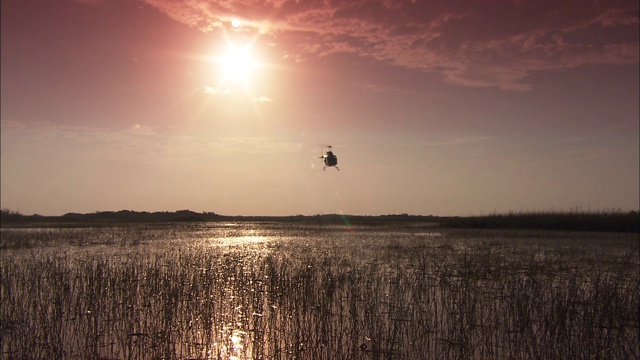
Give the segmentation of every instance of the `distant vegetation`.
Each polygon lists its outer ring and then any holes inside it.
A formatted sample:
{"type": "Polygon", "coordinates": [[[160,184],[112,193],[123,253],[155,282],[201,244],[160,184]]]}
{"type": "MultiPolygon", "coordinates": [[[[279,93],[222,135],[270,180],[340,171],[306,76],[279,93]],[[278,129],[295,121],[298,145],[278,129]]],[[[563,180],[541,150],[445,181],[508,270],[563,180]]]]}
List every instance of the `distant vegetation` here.
{"type": "Polygon", "coordinates": [[[437,223],[440,219],[435,216],[418,216],[405,214],[374,216],[366,216],[335,214],[323,214],[308,216],[301,215],[287,216],[234,216],[220,215],[213,212],[204,212],[200,213],[188,210],[181,210],[173,212],[141,212],[126,210],[116,211],[104,211],[85,214],[77,213],[69,213],[59,216],[25,215],[3,208],[0,220],[13,223],[20,222],[28,223],[34,222],[72,223],[81,222],[149,222],[230,221],[275,221],[333,223],[348,225],[352,223],[365,224],[373,224],[377,223],[384,224],[391,222],[428,222],[437,223]]]}
{"type": "Polygon", "coordinates": [[[635,211],[626,212],[618,211],[584,212],[577,211],[563,212],[552,212],[513,213],[471,217],[454,217],[445,219],[439,225],[449,228],[480,228],[503,229],[541,229],[548,230],[581,231],[626,232],[640,232],[640,214],[635,211]]]}
{"type": "Polygon", "coordinates": [[[85,214],[75,213],[70,213],[60,216],[49,216],[35,215],[29,216],[20,214],[19,212],[3,209],[1,213],[1,221],[24,222],[102,222],[106,221],[111,222],[115,221],[122,222],[164,222],[187,221],[212,221],[219,220],[220,216],[212,212],[207,212],[199,213],[188,210],[181,210],[173,212],[139,212],[127,210],[115,211],[104,211],[85,214]]]}
{"type": "Polygon", "coordinates": [[[93,222],[97,223],[114,222],[186,222],[221,221],[264,221],[313,222],[329,224],[362,225],[410,223],[428,223],[445,228],[504,229],[529,229],[570,231],[633,232],[640,232],[640,214],[636,211],[608,210],[594,212],[574,210],[570,211],[526,212],[519,213],[493,214],[483,216],[451,217],[426,216],[401,214],[374,216],[344,215],[340,214],[326,214],[307,216],[300,215],[290,216],[232,216],[220,215],[213,212],[204,212],[200,213],[188,210],[181,210],[173,212],[139,212],[126,210],[97,212],[86,214],[70,213],[60,216],[24,215],[4,208],[1,213],[2,223],[25,223],[40,222],[63,223],[78,223],[93,222]]]}

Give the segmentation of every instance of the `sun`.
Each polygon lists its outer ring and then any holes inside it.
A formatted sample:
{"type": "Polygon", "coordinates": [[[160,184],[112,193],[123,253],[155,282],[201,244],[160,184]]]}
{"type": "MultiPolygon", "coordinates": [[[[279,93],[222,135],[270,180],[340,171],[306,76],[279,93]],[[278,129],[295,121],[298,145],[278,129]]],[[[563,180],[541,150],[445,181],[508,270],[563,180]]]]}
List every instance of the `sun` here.
{"type": "Polygon", "coordinates": [[[250,44],[242,46],[238,46],[227,42],[226,53],[216,59],[217,71],[219,71],[221,77],[221,81],[223,84],[240,83],[248,87],[254,70],[259,66],[252,53],[252,47],[250,44]]]}
{"type": "Polygon", "coordinates": [[[220,64],[222,69],[223,76],[231,81],[240,80],[247,81],[255,66],[255,62],[251,54],[249,47],[238,48],[230,47],[226,55],[222,57],[220,64]]]}

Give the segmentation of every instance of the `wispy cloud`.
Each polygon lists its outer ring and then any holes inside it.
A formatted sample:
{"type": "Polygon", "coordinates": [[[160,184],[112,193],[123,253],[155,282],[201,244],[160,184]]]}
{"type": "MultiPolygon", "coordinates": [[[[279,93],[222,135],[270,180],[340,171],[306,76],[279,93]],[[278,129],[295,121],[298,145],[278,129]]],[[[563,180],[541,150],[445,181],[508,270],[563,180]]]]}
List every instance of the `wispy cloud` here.
{"type": "Polygon", "coordinates": [[[144,163],[155,162],[164,163],[212,160],[223,156],[245,154],[272,154],[297,151],[297,143],[278,141],[264,137],[233,137],[209,138],[190,135],[180,135],[169,129],[135,125],[130,128],[121,130],[109,130],[87,127],[62,125],[46,122],[32,123],[28,124],[10,121],[2,121],[2,147],[3,155],[14,153],[27,154],[31,152],[57,154],[88,161],[107,162],[111,161],[140,162],[144,163]],[[14,151],[15,146],[21,147],[14,151]]]}
{"type": "Polygon", "coordinates": [[[222,88],[224,89],[219,88],[215,88],[210,86],[206,86],[205,88],[204,86],[204,92],[205,94],[216,95],[223,95],[231,93],[231,90],[227,88],[222,88]]]}
{"type": "Polygon", "coordinates": [[[438,147],[461,146],[466,145],[481,144],[489,142],[493,140],[494,138],[490,136],[483,136],[480,135],[476,136],[471,136],[449,137],[440,137],[429,140],[425,140],[420,142],[416,142],[399,144],[399,146],[404,147],[438,147]]]}
{"type": "Polygon", "coordinates": [[[259,97],[255,97],[254,100],[260,103],[266,103],[271,102],[274,100],[266,96],[257,96],[259,97]]]}
{"type": "Polygon", "coordinates": [[[372,58],[395,66],[442,74],[447,82],[464,86],[484,87],[492,86],[507,90],[525,91],[533,88],[527,77],[538,72],[562,70],[590,64],[632,64],[638,62],[638,2],[633,0],[595,2],[571,1],[536,1],[530,0],[489,2],[471,1],[371,1],[257,0],[193,0],[187,1],[145,0],[178,21],[207,32],[232,27],[231,20],[242,17],[244,29],[270,37],[271,42],[284,44],[288,52],[282,56],[300,61],[341,53],[349,53],[372,58]]]}

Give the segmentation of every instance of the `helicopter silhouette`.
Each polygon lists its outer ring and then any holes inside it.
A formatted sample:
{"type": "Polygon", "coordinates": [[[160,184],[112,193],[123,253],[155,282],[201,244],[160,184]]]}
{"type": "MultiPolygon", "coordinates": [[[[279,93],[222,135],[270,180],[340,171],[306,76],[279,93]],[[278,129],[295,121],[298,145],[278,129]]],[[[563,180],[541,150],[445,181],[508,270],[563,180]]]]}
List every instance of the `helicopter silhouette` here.
{"type": "MultiPolygon", "coordinates": [[[[323,171],[328,167],[335,167],[338,171],[340,170],[338,166],[337,165],[338,162],[337,157],[333,152],[332,150],[332,146],[328,145],[327,148],[328,149],[324,154],[319,157],[323,159],[325,166],[323,167],[323,171]]],[[[322,154],[322,150],[321,148],[321,152],[322,154]]]]}

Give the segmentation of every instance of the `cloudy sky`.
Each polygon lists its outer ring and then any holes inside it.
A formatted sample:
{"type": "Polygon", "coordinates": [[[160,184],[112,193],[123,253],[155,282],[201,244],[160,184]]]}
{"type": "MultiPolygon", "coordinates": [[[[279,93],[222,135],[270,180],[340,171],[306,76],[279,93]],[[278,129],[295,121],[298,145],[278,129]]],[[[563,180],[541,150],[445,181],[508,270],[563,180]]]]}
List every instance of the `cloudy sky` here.
{"type": "Polygon", "coordinates": [[[1,0],[1,207],[26,214],[59,215],[69,212],[194,210],[230,215],[396,214],[471,215],[515,211],[638,209],[639,194],[639,140],[638,1],[598,1],[514,0],[510,1],[346,0],[1,0]],[[323,167],[320,155],[324,145],[333,145],[341,170],[323,167]]]}

